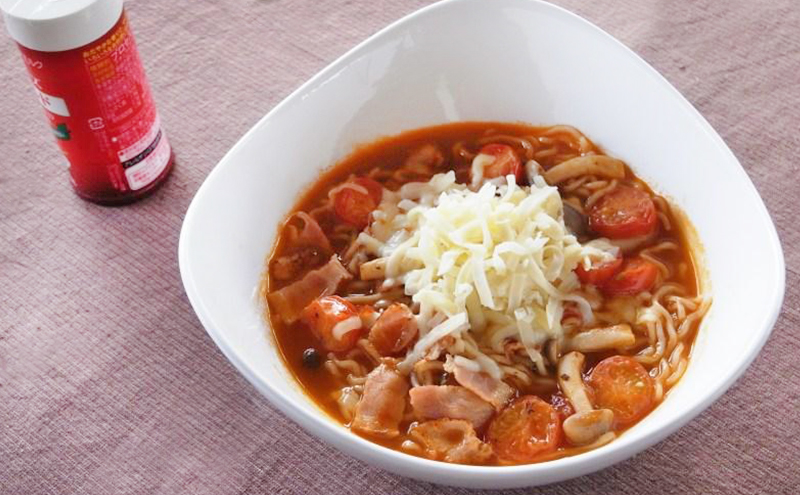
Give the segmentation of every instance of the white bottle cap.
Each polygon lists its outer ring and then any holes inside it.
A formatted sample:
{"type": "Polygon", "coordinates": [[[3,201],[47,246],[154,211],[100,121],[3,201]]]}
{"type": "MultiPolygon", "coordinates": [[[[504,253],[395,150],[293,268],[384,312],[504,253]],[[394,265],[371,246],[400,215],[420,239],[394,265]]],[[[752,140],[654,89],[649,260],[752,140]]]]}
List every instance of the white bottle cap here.
{"type": "Polygon", "coordinates": [[[98,39],[108,32],[118,21],[122,12],[123,0],[0,0],[0,8],[3,12],[6,26],[12,38],[27,48],[40,51],[51,52],[70,50],[84,46],[98,39]]]}

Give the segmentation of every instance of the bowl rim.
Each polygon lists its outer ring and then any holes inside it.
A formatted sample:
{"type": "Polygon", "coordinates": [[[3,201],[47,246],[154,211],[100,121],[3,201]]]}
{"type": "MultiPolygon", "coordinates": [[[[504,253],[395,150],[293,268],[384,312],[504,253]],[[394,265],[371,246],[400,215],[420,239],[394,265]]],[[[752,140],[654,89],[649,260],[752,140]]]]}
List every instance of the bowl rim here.
{"type": "Polygon", "coordinates": [[[285,415],[314,434],[353,456],[391,471],[427,481],[465,486],[477,486],[472,483],[480,480],[480,485],[488,487],[502,478],[516,481],[502,486],[530,486],[579,476],[594,472],[626,459],[660,441],[690,421],[714,402],[740,377],[758,354],[771,334],[782,307],[785,290],[785,260],[776,228],[760,195],[739,161],[719,135],[693,105],[655,69],[631,49],[592,22],[564,8],[542,0],[506,0],[550,10],[551,14],[561,16],[571,22],[581,24],[625,52],[667,92],[677,105],[691,114],[714,145],[736,165],[737,172],[758,201],[757,221],[765,225],[769,234],[768,242],[775,260],[773,277],[777,281],[769,298],[771,305],[758,326],[760,334],[734,370],[715,388],[700,396],[682,413],[667,419],[654,431],[623,446],[617,440],[597,449],[576,455],[539,463],[507,466],[477,466],[443,463],[413,456],[371,442],[326,419],[321,409],[312,413],[256,374],[239,357],[232,346],[204,303],[190,267],[189,233],[197,221],[197,211],[220,172],[236,163],[231,158],[259,133],[260,129],[286,109],[295,100],[346,67],[353,60],[364,54],[375,41],[437,10],[482,2],[482,0],[442,0],[406,15],[371,35],[318,72],[284,98],[245,133],[218,162],[204,180],[190,203],[181,228],[178,250],[179,267],[182,281],[190,303],[207,333],[235,368],[285,415]],[[542,480],[534,476],[560,472],[542,480]]]}

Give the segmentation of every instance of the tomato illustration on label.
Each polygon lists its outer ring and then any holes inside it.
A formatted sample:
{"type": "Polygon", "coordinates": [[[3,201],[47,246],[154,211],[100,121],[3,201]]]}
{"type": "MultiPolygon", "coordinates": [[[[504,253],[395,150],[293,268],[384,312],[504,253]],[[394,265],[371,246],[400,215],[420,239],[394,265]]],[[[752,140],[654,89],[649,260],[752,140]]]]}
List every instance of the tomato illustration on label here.
{"type": "Polygon", "coordinates": [[[66,124],[64,123],[59,123],[52,129],[57,139],[62,140],[69,140],[71,136],[66,124]]]}

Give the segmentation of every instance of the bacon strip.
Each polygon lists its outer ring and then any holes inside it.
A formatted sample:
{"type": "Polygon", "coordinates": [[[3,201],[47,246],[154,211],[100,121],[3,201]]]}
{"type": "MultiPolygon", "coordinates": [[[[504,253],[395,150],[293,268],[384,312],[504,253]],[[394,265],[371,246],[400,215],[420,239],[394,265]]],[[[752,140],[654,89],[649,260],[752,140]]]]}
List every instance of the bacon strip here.
{"type": "Polygon", "coordinates": [[[267,300],[285,323],[292,323],[298,319],[302,310],[316,298],[333,294],[343,280],[349,280],[352,276],[339,261],[334,254],[328,263],[319,269],[310,271],[300,280],[267,295],[267,300]]]}
{"type": "Polygon", "coordinates": [[[475,431],[469,422],[463,420],[442,419],[419,424],[410,431],[410,437],[421,445],[425,451],[426,457],[436,460],[442,460],[446,462],[464,464],[483,464],[491,458],[494,452],[491,446],[478,439],[475,431]]]}
{"type": "Polygon", "coordinates": [[[408,381],[395,370],[383,364],[369,373],[364,388],[364,392],[356,407],[355,416],[350,428],[365,435],[382,438],[393,438],[399,436],[399,425],[403,417],[406,401],[405,397],[408,392],[408,381]]]}
{"type": "Polygon", "coordinates": [[[495,409],[500,410],[513,395],[514,391],[511,387],[502,381],[494,378],[484,372],[479,372],[470,370],[462,366],[456,365],[453,368],[454,377],[458,383],[474,393],[479,397],[492,405],[495,409]]]}
{"type": "Polygon", "coordinates": [[[294,239],[294,243],[298,246],[319,248],[329,254],[332,250],[329,240],[315,219],[306,213],[301,211],[294,214],[288,219],[287,223],[296,218],[303,220],[303,227],[298,236],[294,239]]]}
{"type": "Polygon", "coordinates": [[[432,385],[413,387],[409,393],[412,407],[417,418],[421,420],[428,420],[444,418],[466,420],[476,429],[480,429],[491,417],[494,413],[494,407],[469,390],[460,386],[444,385],[440,386],[432,385]]]}
{"type": "Polygon", "coordinates": [[[444,156],[436,145],[428,143],[417,149],[408,156],[404,163],[403,168],[409,171],[423,175],[429,175],[444,162],[444,156]]]}

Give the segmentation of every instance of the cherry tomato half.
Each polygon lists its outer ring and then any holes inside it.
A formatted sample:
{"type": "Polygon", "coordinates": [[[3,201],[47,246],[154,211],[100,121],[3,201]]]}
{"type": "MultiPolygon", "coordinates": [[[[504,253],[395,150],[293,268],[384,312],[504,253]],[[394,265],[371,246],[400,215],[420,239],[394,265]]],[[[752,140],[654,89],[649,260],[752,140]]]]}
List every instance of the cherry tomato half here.
{"type": "Polygon", "coordinates": [[[606,281],[602,286],[602,291],[609,295],[634,295],[647,290],[651,289],[656,281],[659,271],[657,266],[651,262],[641,258],[632,258],[624,261],[619,271],[606,281]]]}
{"type": "Polygon", "coordinates": [[[596,365],[590,374],[587,382],[592,389],[595,407],[599,409],[607,408],[614,412],[614,423],[616,427],[624,427],[632,424],[644,417],[654,407],[654,385],[653,380],[643,366],[632,357],[619,355],[607,358],[596,365]]]}
{"type": "Polygon", "coordinates": [[[612,261],[594,265],[588,270],[584,268],[582,263],[576,267],[575,272],[579,279],[584,284],[589,284],[597,286],[601,286],[608,280],[615,275],[622,265],[623,261],[622,257],[618,257],[612,261]]]}
{"type": "Polygon", "coordinates": [[[548,403],[536,396],[529,395],[518,398],[496,416],[489,427],[486,436],[488,442],[493,446],[496,453],[501,459],[521,463],[531,462],[541,455],[554,451],[558,446],[562,438],[561,420],[558,411],[548,403]]]}
{"type": "Polygon", "coordinates": [[[513,148],[504,144],[489,144],[482,148],[478,153],[492,156],[496,159],[484,168],[483,177],[487,179],[498,177],[503,177],[510,174],[515,175],[518,180],[522,177],[522,165],[520,160],[513,148]]]}
{"type": "Polygon", "coordinates": [[[314,335],[319,339],[326,350],[340,352],[352,349],[362,332],[363,328],[357,308],[350,302],[338,296],[325,296],[314,300],[304,309],[301,315],[302,320],[311,330],[314,335]],[[355,317],[352,321],[355,327],[339,336],[334,335],[334,330],[338,324],[355,317]]]}
{"type": "Polygon", "coordinates": [[[370,214],[377,208],[381,201],[383,190],[382,186],[377,182],[369,178],[362,177],[354,179],[353,183],[364,188],[367,192],[367,194],[352,188],[343,188],[336,192],[334,198],[334,211],[339,218],[344,221],[359,228],[363,228],[367,226],[370,214]]]}
{"type": "Polygon", "coordinates": [[[657,226],[657,214],[655,204],[648,193],[639,189],[627,186],[620,186],[604,196],[590,208],[589,223],[591,229],[604,236],[612,239],[627,238],[645,235],[653,232],[657,226]]]}
{"type": "Polygon", "coordinates": [[[417,322],[407,305],[400,303],[393,303],[379,316],[370,330],[368,338],[378,352],[383,356],[389,356],[396,355],[405,350],[416,337],[418,332],[417,322]]]}

